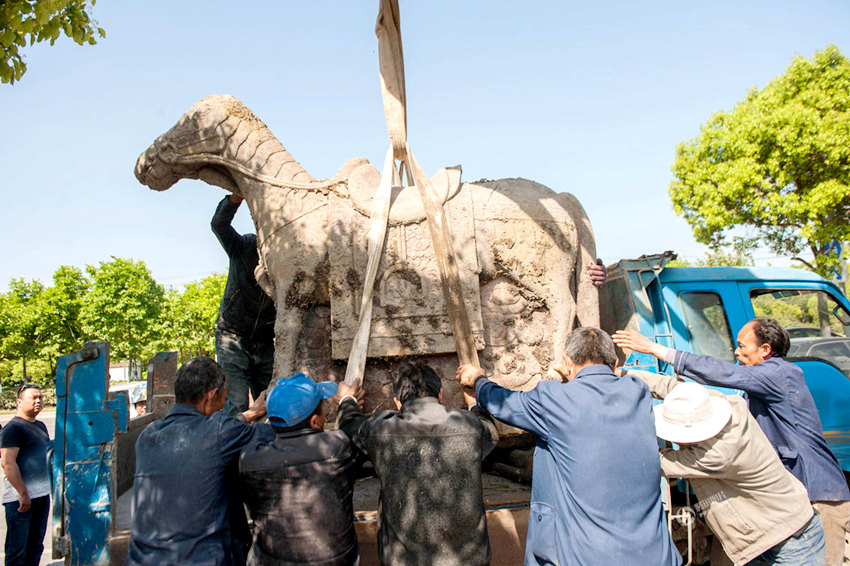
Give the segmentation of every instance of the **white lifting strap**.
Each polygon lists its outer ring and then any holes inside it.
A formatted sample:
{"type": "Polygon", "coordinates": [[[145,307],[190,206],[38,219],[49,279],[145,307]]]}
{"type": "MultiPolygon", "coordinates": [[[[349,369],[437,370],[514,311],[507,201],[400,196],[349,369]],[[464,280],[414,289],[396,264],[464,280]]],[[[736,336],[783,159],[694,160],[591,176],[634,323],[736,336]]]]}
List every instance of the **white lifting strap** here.
{"type": "Polygon", "coordinates": [[[372,220],[369,236],[369,255],[357,333],[353,342],[345,377],[345,384],[354,385],[362,382],[370,332],[373,288],[387,230],[390,197],[394,176],[401,183],[401,173],[404,168],[408,182],[417,186],[422,200],[435,253],[444,295],[455,339],[460,363],[479,365],[466,306],[463,299],[458,271],[452,247],[449,228],[444,211],[429,180],[417,163],[407,142],[406,125],[406,98],[398,0],[381,0],[375,31],[379,44],[380,75],[383,101],[391,145],[385,160],[380,187],[373,201],[372,220]],[[396,174],[393,160],[398,160],[401,164],[396,174]]]}
{"type": "Polygon", "coordinates": [[[357,332],[353,341],[344,380],[347,385],[354,386],[362,382],[366,362],[371,325],[374,284],[384,245],[386,235],[394,173],[393,150],[391,146],[387,151],[384,163],[380,185],[373,199],[371,213],[371,224],[368,237],[368,254],[367,268],[360,310],[357,332]]]}

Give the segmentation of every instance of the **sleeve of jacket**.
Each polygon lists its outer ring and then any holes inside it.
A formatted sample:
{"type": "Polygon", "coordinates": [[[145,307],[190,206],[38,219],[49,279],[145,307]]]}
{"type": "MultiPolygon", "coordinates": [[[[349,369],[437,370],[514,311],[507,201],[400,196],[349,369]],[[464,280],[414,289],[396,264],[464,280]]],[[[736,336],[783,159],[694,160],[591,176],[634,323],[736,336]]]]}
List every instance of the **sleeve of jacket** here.
{"type": "Polygon", "coordinates": [[[267,438],[267,432],[271,430],[270,425],[259,423],[256,425],[251,425],[240,421],[233,417],[220,413],[216,413],[212,418],[219,418],[218,430],[221,452],[226,459],[232,456],[237,456],[242,448],[252,441],[267,438]],[[268,426],[268,430],[264,429],[268,426]]]}
{"type": "Polygon", "coordinates": [[[485,411],[476,405],[468,411],[479,420],[483,429],[482,440],[482,455],[485,457],[493,450],[498,442],[498,432],[492,417],[485,411]]]}
{"type": "Polygon", "coordinates": [[[233,219],[240,205],[230,202],[229,198],[225,197],[219,204],[215,212],[211,221],[211,229],[218,239],[223,248],[229,257],[235,255],[239,250],[241,246],[241,236],[231,225],[233,219]]]}
{"type": "Polygon", "coordinates": [[[679,450],[666,449],[661,452],[661,469],[664,476],[670,478],[700,479],[711,478],[717,479],[724,476],[724,470],[726,463],[719,458],[701,451],[696,451],[690,448],[683,448],[679,450]]]}
{"type": "Polygon", "coordinates": [[[660,399],[664,399],[669,392],[682,381],[676,377],[642,370],[635,370],[629,369],[627,374],[638,378],[644,382],[648,387],[653,397],[660,399]]]}
{"type": "Polygon", "coordinates": [[[368,455],[368,444],[369,438],[376,425],[376,418],[385,413],[385,411],[371,417],[367,416],[353,399],[345,399],[339,404],[337,425],[349,438],[354,446],[360,453],[368,455]]]}
{"type": "Polygon", "coordinates": [[[688,377],[701,384],[738,389],[755,396],[770,400],[779,400],[784,396],[780,382],[783,377],[780,372],[775,371],[775,366],[765,366],[766,362],[753,366],[743,366],[708,356],[694,354],[681,351],[676,351],[673,365],[675,373],[688,377]]]}
{"type": "Polygon", "coordinates": [[[527,392],[510,390],[494,383],[484,377],[479,377],[475,383],[475,391],[478,404],[494,417],[508,424],[530,432],[544,440],[548,440],[548,425],[546,421],[546,412],[540,400],[541,384],[527,392]]]}

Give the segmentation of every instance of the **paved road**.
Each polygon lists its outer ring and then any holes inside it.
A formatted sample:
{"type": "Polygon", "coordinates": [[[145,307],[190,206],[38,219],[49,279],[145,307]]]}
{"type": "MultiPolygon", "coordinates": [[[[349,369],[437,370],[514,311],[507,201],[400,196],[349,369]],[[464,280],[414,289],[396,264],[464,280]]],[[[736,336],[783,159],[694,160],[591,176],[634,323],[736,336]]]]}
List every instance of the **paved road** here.
{"type": "MultiPolygon", "coordinates": [[[[40,565],[41,566],[49,565],[54,566],[58,566],[65,563],[59,560],[55,561],[51,558],[52,554],[52,541],[51,537],[52,527],[52,508],[48,523],[47,533],[44,544],[45,548],[40,565]]],[[[55,411],[50,410],[44,412],[39,415],[38,419],[44,422],[48,429],[51,439],[54,439],[55,417],[55,411]]],[[[5,541],[6,529],[5,517],[0,523],[0,540],[5,541]]],[[[4,425],[15,415],[0,415],[0,424],[4,425]]],[[[5,553],[0,550],[0,556],[5,563],[5,553]]]]}

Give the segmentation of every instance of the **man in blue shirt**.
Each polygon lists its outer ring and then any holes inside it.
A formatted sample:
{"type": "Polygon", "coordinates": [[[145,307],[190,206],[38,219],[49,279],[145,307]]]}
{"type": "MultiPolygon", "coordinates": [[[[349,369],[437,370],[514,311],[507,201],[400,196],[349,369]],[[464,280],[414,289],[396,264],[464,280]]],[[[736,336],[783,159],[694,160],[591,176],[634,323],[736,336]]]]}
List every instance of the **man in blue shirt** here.
{"type": "Polygon", "coordinates": [[[43,396],[39,385],[25,384],[18,390],[16,415],[0,433],[0,454],[5,474],[3,496],[7,529],[5,545],[6,565],[38,565],[43,551],[43,541],[46,530],[49,508],[50,479],[47,463],[47,451],[49,444],[49,435],[44,423],[36,419],[43,406],[43,396]]]}
{"type": "Polygon", "coordinates": [[[675,373],[691,379],[700,384],[738,389],[745,392],[749,400],[749,409],[777,452],[783,464],[806,487],[809,497],[822,519],[826,540],[827,565],[842,565],[845,549],[845,530],[850,517],[850,492],[837,460],[827,446],[816,406],[800,368],[784,359],[790,346],[790,336],[776,320],[760,317],[747,323],[738,333],[736,355],[740,366],[727,361],[664,347],[633,331],[617,331],[614,336],[615,343],[622,348],[652,355],[672,365],[675,373]]]}
{"type": "Polygon", "coordinates": [[[478,404],[499,420],[531,432],[537,437],[525,561],[525,565],[596,566],[616,564],[679,565],[681,560],[667,528],[661,498],[661,471],[649,390],[639,379],[627,376],[619,378],[612,372],[617,360],[613,343],[607,333],[597,328],[578,328],[568,337],[565,352],[565,365],[559,370],[568,382],[542,381],[533,390],[526,392],[505,389],[488,380],[481,369],[466,364],[458,369],[457,379],[465,389],[474,388],[478,404]]]}
{"type": "Polygon", "coordinates": [[[236,418],[222,414],[227,392],[226,377],[221,367],[210,358],[198,357],[185,362],[178,371],[174,383],[176,403],[166,417],[149,425],[136,442],[136,467],[133,498],[133,525],[127,565],[199,564],[232,565],[245,563],[245,548],[231,530],[237,528],[230,515],[244,519],[244,513],[231,480],[235,479],[237,459],[242,448],[253,440],[270,440],[275,437],[269,425],[261,424],[254,426],[247,424],[265,415],[264,395],[250,408],[236,418]]]}

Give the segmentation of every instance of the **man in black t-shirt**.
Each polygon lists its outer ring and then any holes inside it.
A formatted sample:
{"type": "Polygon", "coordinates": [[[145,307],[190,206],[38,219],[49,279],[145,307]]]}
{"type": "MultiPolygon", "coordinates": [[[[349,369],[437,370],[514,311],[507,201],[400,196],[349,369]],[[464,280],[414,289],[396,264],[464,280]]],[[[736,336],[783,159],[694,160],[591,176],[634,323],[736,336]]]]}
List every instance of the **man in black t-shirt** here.
{"type": "Polygon", "coordinates": [[[38,565],[43,551],[43,541],[46,531],[49,508],[50,480],[47,464],[47,454],[49,435],[44,423],[35,419],[43,407],[42,391],[38,385],[25,384],[18,390],[16,414],[0,433],[0,455],[5,476],[3,494],[7,531],[5,545],[6,565],[38,565]]]}

